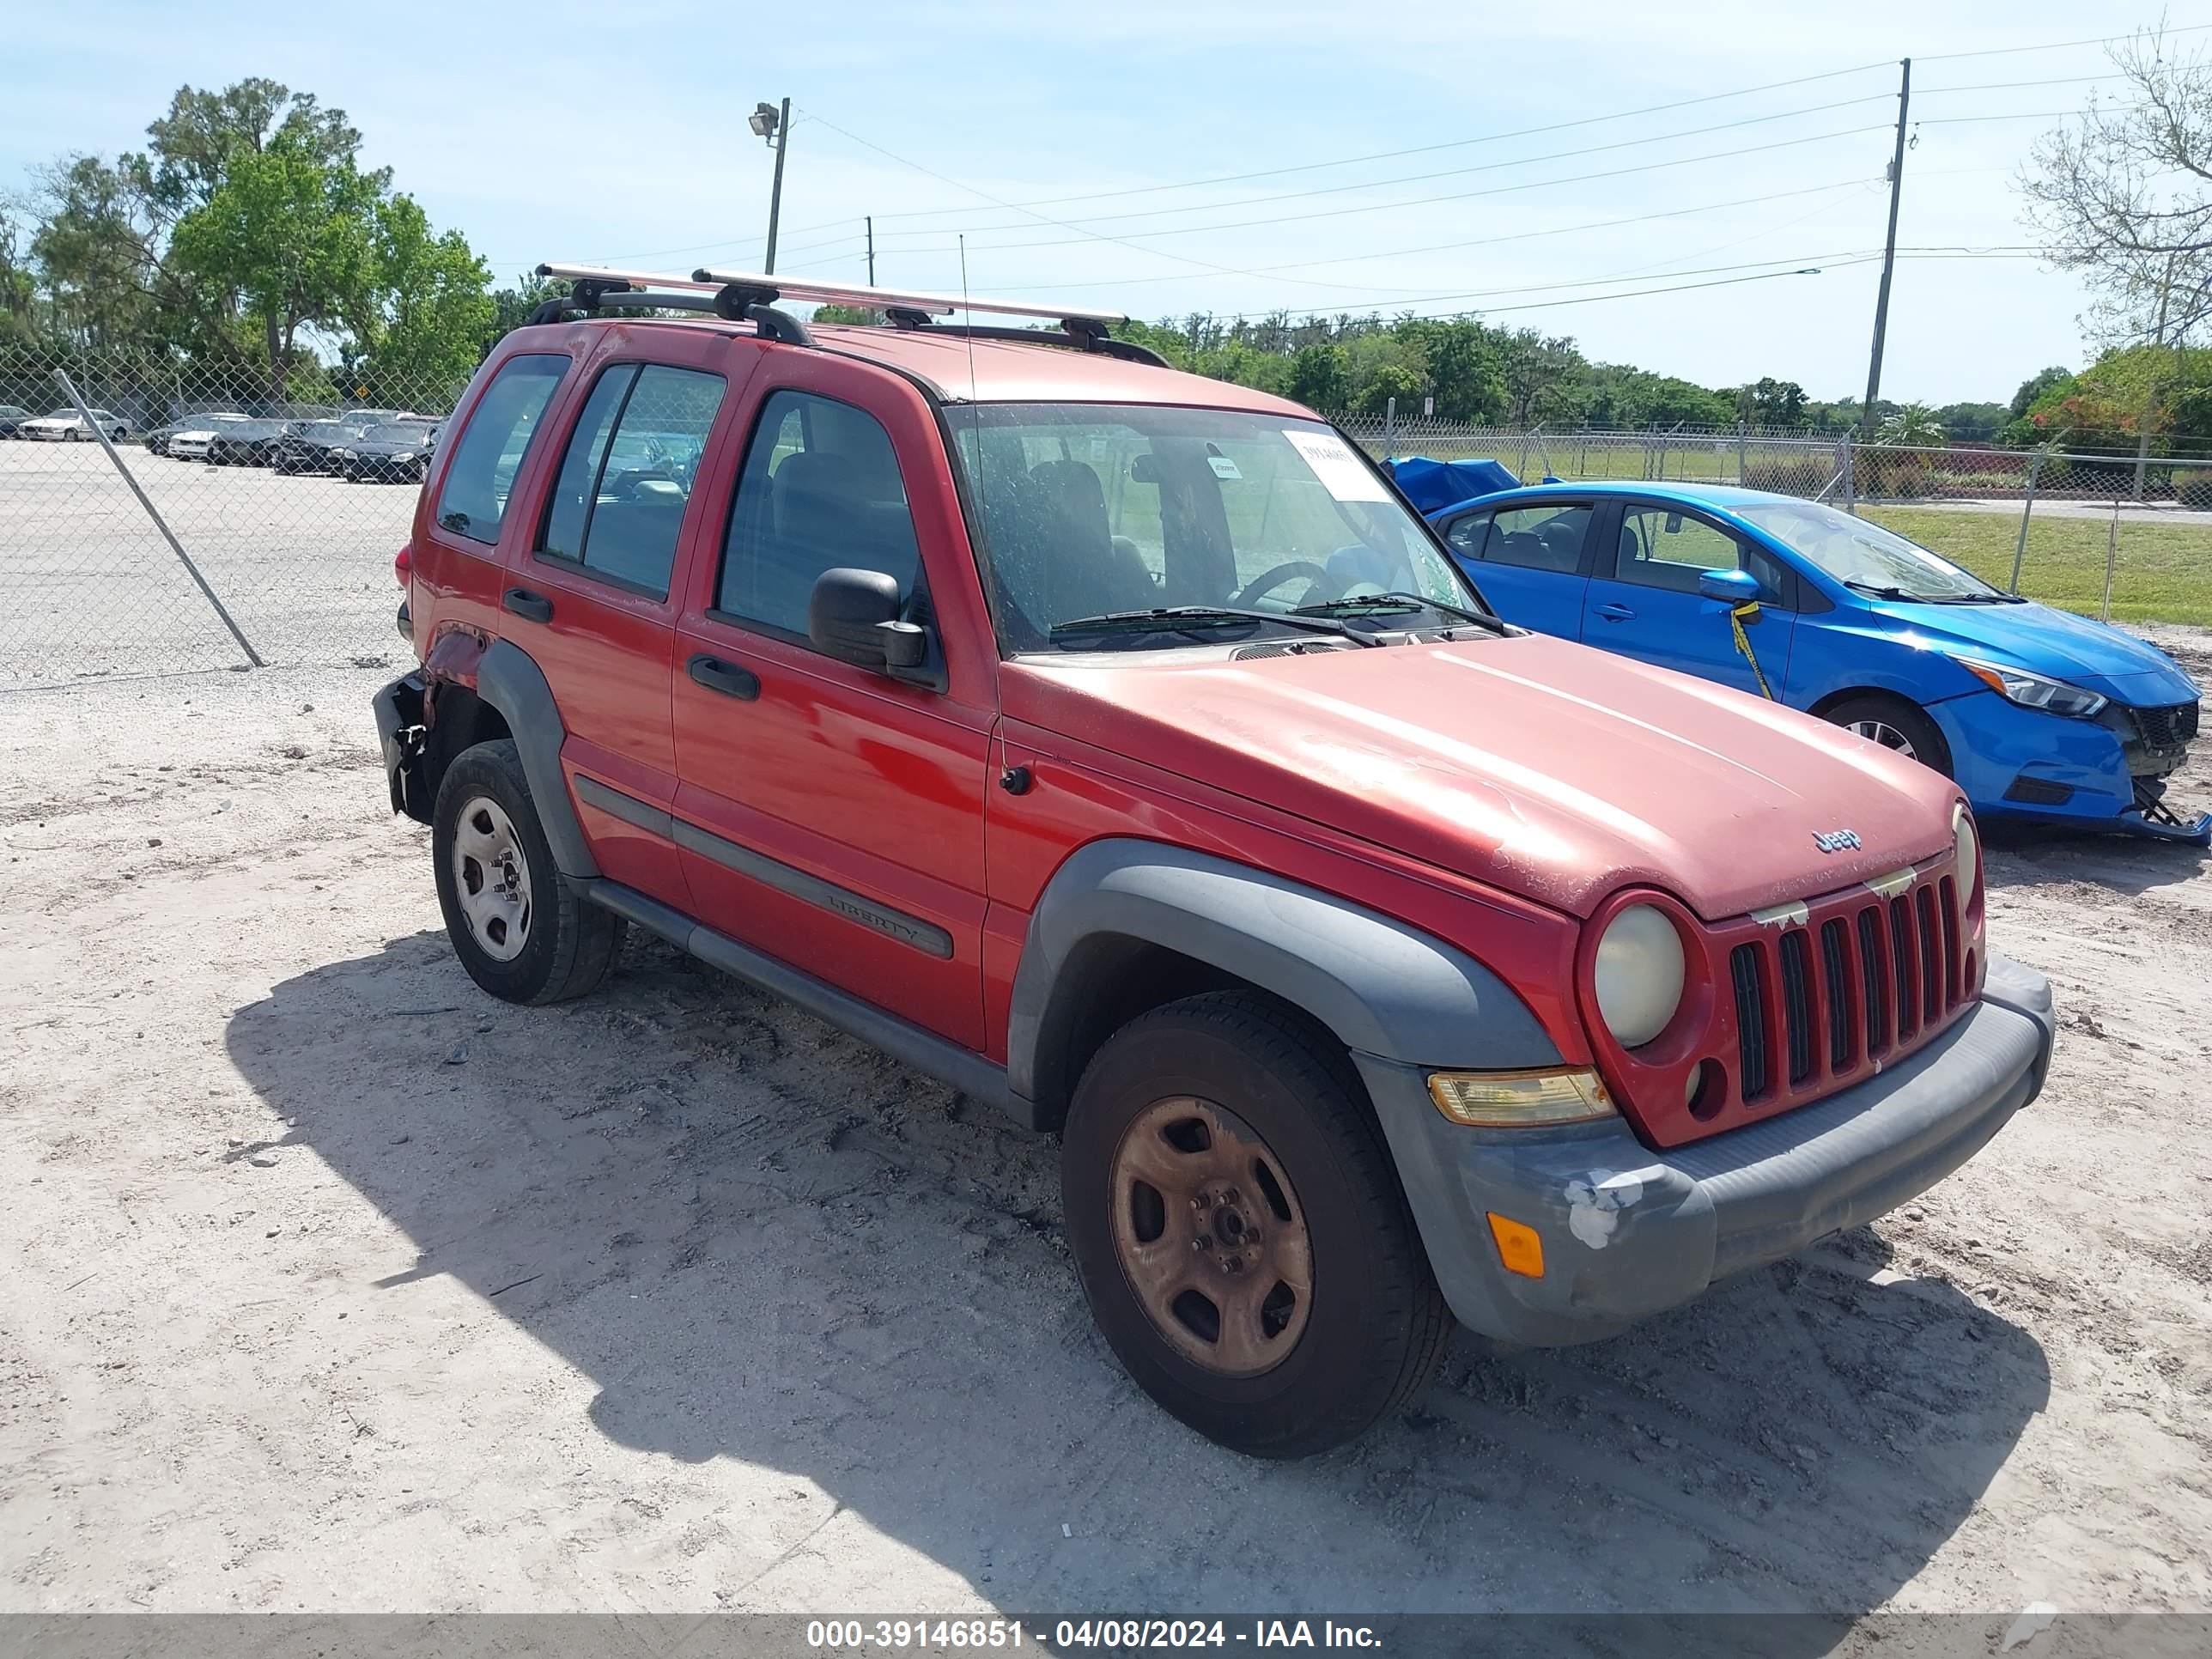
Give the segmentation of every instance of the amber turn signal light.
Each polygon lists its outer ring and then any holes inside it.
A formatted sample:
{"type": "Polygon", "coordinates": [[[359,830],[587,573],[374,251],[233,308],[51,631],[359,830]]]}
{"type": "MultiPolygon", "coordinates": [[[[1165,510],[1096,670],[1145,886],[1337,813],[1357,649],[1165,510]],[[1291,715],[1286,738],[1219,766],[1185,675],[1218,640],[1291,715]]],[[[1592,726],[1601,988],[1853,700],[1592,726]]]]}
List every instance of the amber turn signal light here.
{"type": "Polygon", "coordinates": [[[1543,1249],[1540,1234],[1524,1224],[1493,1212],[1486,1212],[1486,1218],[1503,1266],[1510,1273],[1534,1279],[1544,1276],[1543,1249]]]}

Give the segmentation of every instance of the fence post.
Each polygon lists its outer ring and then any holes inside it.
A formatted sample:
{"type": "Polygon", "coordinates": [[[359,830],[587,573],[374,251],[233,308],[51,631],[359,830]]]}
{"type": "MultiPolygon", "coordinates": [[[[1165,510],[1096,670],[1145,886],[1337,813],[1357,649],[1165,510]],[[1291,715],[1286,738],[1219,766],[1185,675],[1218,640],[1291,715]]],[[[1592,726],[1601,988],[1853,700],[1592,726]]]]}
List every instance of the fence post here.
{"type": "Polygon", "coordinates": [[[1386,457],[1395,447],[1395,397],[1391,395],[1386,401],[1384,431],[1384,446],[1386,457]]]}
{"type": "Polygon", "coordinates": [[[1851,433],[1846,431],[1842,441],[1842,471],[1844,485],[1845,507],[1847,512],[1856,516],[1857,512],[1856,492],[1856,468],[1851,433]]]}
{"type": "Polygon", "coordinates": [[[52,372],[88,428],[92,430],[107,456],[246,657],[252,666],[258,668],[267,665],[249,642],[114,447],[106,430],[95,420],[65,371],[57,367],[52,372]]]}
{"type": "Polygon", "coordinates": [[[2026,543],[2044,454],[2040,448],[2033,453],[2008,590],[2014,595],[2018,596],[2026,543]]]}
{"type": "Polygon", "coordinates": [[[1747,426],[1740,422],[1737,437],[1737,453],[1738,468],[1736,483],[1739,487],[1744,486],[1745,482],[1747,426]]]}
{"type": "Polygon", "coordinates": [[[2108,545],[2100,617],[2100,622],[2109,622],[2117,550],[2117,530],[2119,520],[2120,500],[2116,493],[2108,532],[2108,545]]]}

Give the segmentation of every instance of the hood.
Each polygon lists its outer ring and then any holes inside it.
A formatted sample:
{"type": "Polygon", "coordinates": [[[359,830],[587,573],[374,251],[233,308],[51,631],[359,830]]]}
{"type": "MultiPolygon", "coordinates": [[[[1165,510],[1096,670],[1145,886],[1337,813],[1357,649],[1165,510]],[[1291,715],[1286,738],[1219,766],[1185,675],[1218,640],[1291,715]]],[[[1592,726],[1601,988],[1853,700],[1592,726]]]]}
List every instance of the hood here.
{"type": "Polygon", "coordinates": [[[2195,700],[2200,694],[2170,657],[2144,641],[2105,623],[2036,603],[1960,605],[1882,602],[1869,606],[1903,631],[1917,632],[1931,648],[1996,662],[2067,682],[2135,706],[2160,706],[2195,700]]]}
{"type": "Polygon", "coordinates": [[[1954,786],[1936,774],[1807,715],[1723,688],[1545,635],[1333,651],[1238,661],[1140,652],[1017,660],[1001,679],[1004,713],[1034,726],[1299,816],[1570,913],[1586,915],[1613,890],[1635,883],[1667,889],[1709,921],[1826,892],[1949,849],[1954,786]],[[1854,833],[1858,848],[1825,853],[1814,837],[1854,833]]]}

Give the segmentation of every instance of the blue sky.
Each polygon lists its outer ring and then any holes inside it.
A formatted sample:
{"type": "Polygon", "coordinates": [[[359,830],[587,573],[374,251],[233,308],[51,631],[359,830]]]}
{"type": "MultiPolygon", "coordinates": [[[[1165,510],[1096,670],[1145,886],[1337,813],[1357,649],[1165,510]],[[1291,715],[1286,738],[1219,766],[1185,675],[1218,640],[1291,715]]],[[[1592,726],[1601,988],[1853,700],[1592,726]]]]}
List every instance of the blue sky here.
{"type": "MultiPolygon", "coordinates": [[[[686,9],[681,26],[623,24],[621,4],[375,8],[93,3],[15,9],[0,71],[0,190],[64,152],[132,147],[177,87],[267,75],[342,106],[435,223],[462,228],[504,280],[538,259],[757,266],[772,159],[743,120],[756,101],[791,96],[797,109],[785,188],[781,268],[830,279],[863,276],[862,215],[875,215],[880,282],[957,290],[962,233],[972,291],[1172,316],[1194,311],[1463,309],[1576,337],[1589,354],[1722,386],[1771,373],[1826,397],[1862,390],[1882,234],[1898,57],[1917,59],[1900,246],[1934,249],[2024,244],[2014,178],[2035,134],[2083,104],[2111,68],[2100,47],[2016,51],[2155,21],[2151,7],[2015,0],[2006,8],[1714,0],[1689,9],[1621,0],[1511,9],[1407,0],[1386,11],[1312,0],[1070,7],[994,1],[686,9]]],[[[2031,258],[1912,257],[1898,267],[1882,390],[1930,402],[2004,397],[2040,366],[2082,361],[2078,286],[2031,258]]],[[[2172,27],[2212,24],[2212,7],[2170,7],[2172,27]]]]}

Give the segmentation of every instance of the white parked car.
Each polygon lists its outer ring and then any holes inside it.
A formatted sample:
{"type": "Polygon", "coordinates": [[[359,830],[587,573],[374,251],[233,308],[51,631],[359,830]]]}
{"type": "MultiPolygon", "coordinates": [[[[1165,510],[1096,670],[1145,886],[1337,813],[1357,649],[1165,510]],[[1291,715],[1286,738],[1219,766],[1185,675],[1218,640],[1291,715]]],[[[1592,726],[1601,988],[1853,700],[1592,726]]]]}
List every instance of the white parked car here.
{"type": "Polygon", "coordinates": [[[170,458],[183,460],[204,460],[208,458],[212,442],[216,435],[216,422],[210,422],[209,425],[188,427],[172,434],[167,441],[164,452],[170,458]]]}
{"type": "MultiPolygon", "coordinates": [[[[95,433],[74,408],[56,410],[47,416],[21,423],[19,434],[24,439],[52,441],[91,441],[95,433]]],[[[121,441],[127,436],[127,425],[120,417],[107,410],[95,410],[90,411],[100,429],[104,430],[112,441],[121,441]]]]}

